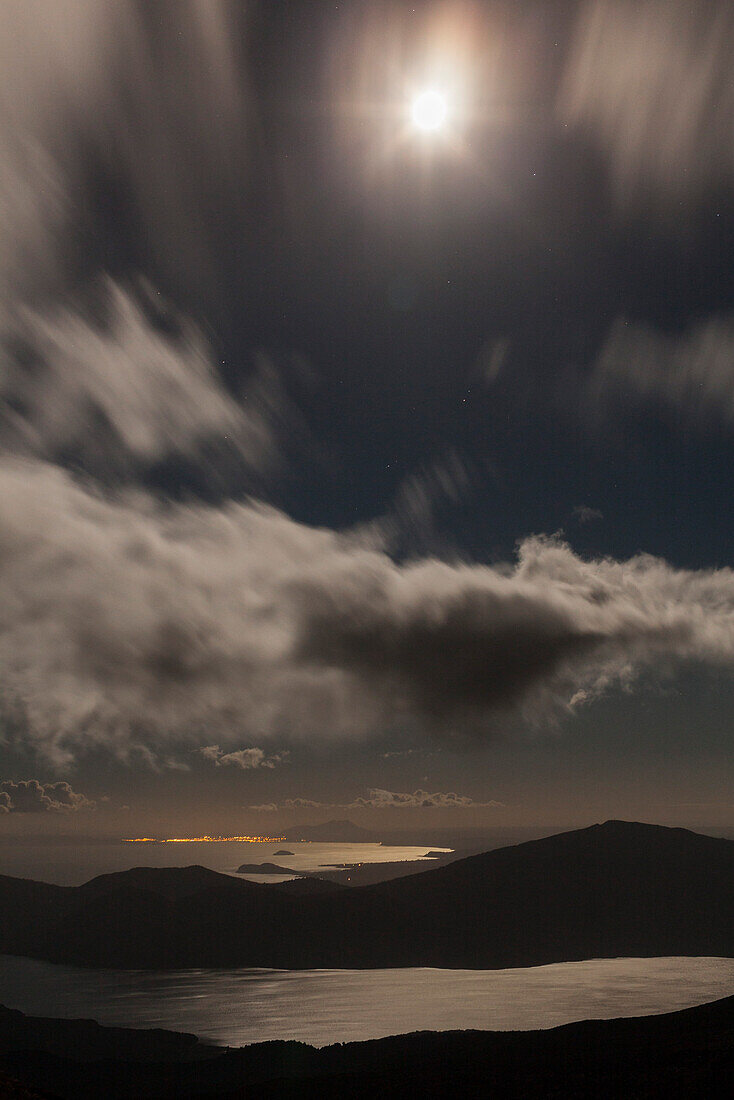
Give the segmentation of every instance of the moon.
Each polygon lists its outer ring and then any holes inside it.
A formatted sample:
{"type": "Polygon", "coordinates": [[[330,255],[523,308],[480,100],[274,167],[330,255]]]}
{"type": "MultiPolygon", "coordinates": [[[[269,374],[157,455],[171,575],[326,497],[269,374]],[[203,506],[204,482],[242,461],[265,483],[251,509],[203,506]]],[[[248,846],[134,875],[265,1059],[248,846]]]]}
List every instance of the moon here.
{"type": "Polygon", "coordinates": [[[413,100],[411,106],[411,118],[416,128],[424,132],[432,132],[440,130],[446,122],[448,107],[446,97],[436,89],[431,88],[421,91],[413,100]]]}

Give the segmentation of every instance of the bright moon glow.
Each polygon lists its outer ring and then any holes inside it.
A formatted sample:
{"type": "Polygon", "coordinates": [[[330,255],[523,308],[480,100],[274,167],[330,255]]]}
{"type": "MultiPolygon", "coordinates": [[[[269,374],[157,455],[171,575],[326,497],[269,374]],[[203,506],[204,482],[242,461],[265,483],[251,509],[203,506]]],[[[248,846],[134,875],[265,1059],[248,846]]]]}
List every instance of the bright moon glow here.
{"type": "Polygon", "coordinates": [[[412,103],[411,113],[413,122],[418,129],[426,132],[435,131],[441,128],[446,120],[447,112],[447,103],[445,97],[435,89],[428,89],[416,96],[412,103]]]}

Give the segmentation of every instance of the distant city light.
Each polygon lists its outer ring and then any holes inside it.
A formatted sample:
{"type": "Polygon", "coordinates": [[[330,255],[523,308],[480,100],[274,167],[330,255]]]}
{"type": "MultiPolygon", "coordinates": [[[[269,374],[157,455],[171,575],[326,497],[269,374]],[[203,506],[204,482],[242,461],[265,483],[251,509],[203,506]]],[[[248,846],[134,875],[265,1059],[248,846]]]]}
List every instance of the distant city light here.
{"type": "Polygon", "coordinates": [[[272,837],[266,836],[210,836],[206,835],[198,837],[152,838],[147,837],[135,838],[123,838],[122,843],[135,843],[139,844],[146,843],[160,844],[171,843],[213,843],[236,842],[261,843],[279,842],[286,840],[285,836],[272,837]]]}

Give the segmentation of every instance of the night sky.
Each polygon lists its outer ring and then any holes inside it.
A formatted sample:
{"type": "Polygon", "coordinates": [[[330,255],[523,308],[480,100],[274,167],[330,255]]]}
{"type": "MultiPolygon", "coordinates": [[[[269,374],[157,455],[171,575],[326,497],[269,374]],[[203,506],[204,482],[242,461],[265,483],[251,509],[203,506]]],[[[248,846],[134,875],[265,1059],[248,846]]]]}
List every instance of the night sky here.
{"type": "Polygon", "coordinates": [[[731,490],[734,454],[734,9],[720,0],[614,0],[403,3],[396,0],[148,0],[1,0],[0,22],[0,833],[272,832],[294,822],[346,817],[376,827],[580,824],[615,816],[667,823],[733,825],[734,603],[731,490]],[[438,97],[446,116],[422,129],[415,102],[427,90],[438,97]]]}

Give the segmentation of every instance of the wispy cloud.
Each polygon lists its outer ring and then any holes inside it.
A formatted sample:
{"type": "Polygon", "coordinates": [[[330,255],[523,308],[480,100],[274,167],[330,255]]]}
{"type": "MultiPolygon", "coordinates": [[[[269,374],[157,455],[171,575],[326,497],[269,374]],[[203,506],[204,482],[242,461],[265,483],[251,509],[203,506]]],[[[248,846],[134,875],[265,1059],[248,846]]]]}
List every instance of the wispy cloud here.
{"type": "Polygon", "coordinates": [[[246,180],[249,113],[238,48],[242,38],[245,9],[222,0],[186,0],[152,10],[131,0],[101,6],[96,0],[8,0],[4,5],[0,57],[0,208],[4,230],[0,288],[11,296],[62,287],[67,256],[84,228],[84,203],[79,201],[81,136],[86,150],[130,195],[141,240],[148,241],[150,264],[172,282],[196,284],[199,293],[214,300],[222,288],[216,236],[205,212],[212,208],[212,195],[236,211],[246,180]]]}
{"type": "Polygon", "coordinates": [[[51,459],[72,453],[76,463],[94,471],[97,477],[112,470],[118,478],[131,463],[143,468],[172,455],[201,451],[208,443],[225,437],[251,469],[263,471],[275,463],[277,449],[271,423],[271,404],[256,378],[246,408],[226,392],[218,377],[209,348],[198,330],[183,318],[177,318],[178,332],[165,331],[130,293],[108,279],[104,282],[104,317],[96,321],[67,306],[45,314],[21,308],[7,327],[0,349],[0,447],[15,453],[51,459]]]}
{"type": "Polygon", "coordinates": [[[599,521],[603,519],[603,513],[598,509],[584,505],[574,506],[572,513],[574,519],[581,525],[585,525],[594,522],[599,521]]]}
{"type": "Polygon", "coordinates": [[[559,101],[561,119],[584,128],[607,155],[620,199],[654,196],[670,208],[669,201],[734,178],[734,154],[730,137],[734,123],[734,91],[729,70],[734,37],[734,12],[726,0],[692,3],[682,0],[589,0],[579,6],[578,22],[559,101]]]}
{"type": "Polygon", "coordinates": [[[466,460],[455,450],[450,450],[404,478],[398,485],[386,515],[379,521],[380,532],[391,545],[417,553],[435,547],[439,521],[450,509],[468,501],[472,493],[473,477],[466,460]]]}
{"type": "Polygon", "coordinates": [[[693,326],[681,334],[665,334],[645,325],[618,319],[612,327],[590,374],[587,391],[592,410],[604,410],[612,402],[620,412],[633,407],[660,409],[673,415],[677,423],[704,429],[716,423],[730,430],[734,425],[734,318],[728,315],[711,318],[693,326]]]}

